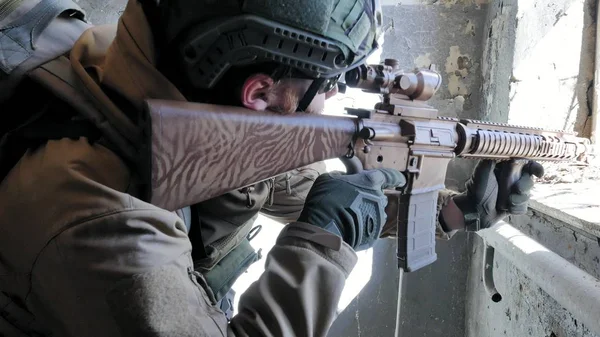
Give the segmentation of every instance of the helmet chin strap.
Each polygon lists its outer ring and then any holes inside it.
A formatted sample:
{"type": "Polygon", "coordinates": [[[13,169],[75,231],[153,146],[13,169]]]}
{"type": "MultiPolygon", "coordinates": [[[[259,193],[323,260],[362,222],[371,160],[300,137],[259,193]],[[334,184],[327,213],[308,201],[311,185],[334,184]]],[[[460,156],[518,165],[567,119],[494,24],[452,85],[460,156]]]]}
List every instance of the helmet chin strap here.
{"type": "Polygon", "coordinates": [[[314,80],[308,89],[299,103],[296,112],[306,112],[306,110],[317,94],[322,85],[325,80],[325,78],[319,78],[314,80]]]}

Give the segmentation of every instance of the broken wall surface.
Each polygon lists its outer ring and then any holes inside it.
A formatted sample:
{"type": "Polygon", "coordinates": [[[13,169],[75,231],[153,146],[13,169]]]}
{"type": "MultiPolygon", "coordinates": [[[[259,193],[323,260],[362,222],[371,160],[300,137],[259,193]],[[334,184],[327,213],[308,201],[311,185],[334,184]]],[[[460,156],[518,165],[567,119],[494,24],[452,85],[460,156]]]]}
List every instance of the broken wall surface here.
{"type": "Polygon", "coordinates": [[[563,0],[553,1],[531,0],[497,0],[490,3],[485,29],[481,70],[483,79],[482,94],[482,117],[487,120],[552,129],[563,129],[589,136],[589,116],[592,102],[593,64],[595,45],[595,1],[585,0],[563,0]]]}
{"type": "Polygon", "coordinates": [[[430,102],[439,109],[442,115],[456,117],[479,118],[480,104],[480,87],[481,83],[480,72],[482,47],[481,43],[487,5],[474,4],[470,1],[438,1],[434,3],[395,1],[383,1],[383,8],[385,23],[393,26],[385,35],[382,58],[398,58],[402,67],[408,70],[415,68],[426,68],[433,64],[443,77],[442,86],[430,102]]]}
{"type": "MultiPolygon", "coordinates": [[[[600,336],[591,331],[580,321],[552,298],[497,251],[494,257],[494,277],[495,285],[502,298],[501,302],[495,303],[485,289],[482,280],[483,268],[482,264],[484,249],[483,240],[477,236],[472,249],[471,267],[469,273],[466,321],[466,329],[469,337],[498,336],[572,337],[595,337],[600,336]]],[[[600,278],[600,245],[597,237],[587,232],[579,230],[568,223],[531,209],[526,216],[512,217],[511,224],[524,233],[552,251],[594,277],[600,278]]],[[[551,278],[546,282],[552,282],[551,278]]]]}
{"type": "MultiPolygon", "coordinates": [[[[595,1],[581,0],[535,1],[504,0],[490,3],[485,27],[484,48],[482,60],[482,97],[483,119],[551,129],[565,129],[589,136],[589,115],[591,106],[595,42],[595,1]]],[[[492,301],[482,282],[482,264],[484,245],[477,235],[474,239],[469,276],[466,320],[468,336],[499,336],[582,337],[597,336],[501,255],[497,251],[493,268],[496,286],[503,297],[499,304],[492,301]]],[[[567,215],[553,207],[566,207],[566,204],[587,206],[586,200],[570,200],[548,207],[534,192],[535,205],[526,216],[512,217],[511,224],[546,247],[596,278],[600,277],[600,247],[597,235],[600,224],[567,215]]],[[[563,185],[537,187],[551,194],[567,186],[563,185]]]]}

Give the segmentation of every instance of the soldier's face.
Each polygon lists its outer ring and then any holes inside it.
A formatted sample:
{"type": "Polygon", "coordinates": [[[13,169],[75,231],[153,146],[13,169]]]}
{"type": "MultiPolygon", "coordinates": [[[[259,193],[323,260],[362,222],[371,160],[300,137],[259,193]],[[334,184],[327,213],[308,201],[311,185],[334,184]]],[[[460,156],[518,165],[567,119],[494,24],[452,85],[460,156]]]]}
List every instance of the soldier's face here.
{"type": "MultiPolygon", "coordinates": [[[[300,102],[312,83],[312,80],[304,79],[290,78],[284,79],[276,83],[268,76],[263,74],[257,74],[249,77],[244,84],[240,93],[240,98],[243,106],[250,109],[259,111],[268,110],[283,114],[288,114],[295,113],[300,102]]],[[[313,99],[304,113],[316,114],[320,114],[324,111],[325,100],[337,94],[337,86],[334,86],[330,91],[318,94],[313,99]]]]}
{"type": "MultiPolygon", "coordinates": [[[[325,93],[317,94],[307,108],[305,112],[311,114],[319,114],[323,113],[325,105],[325,101],[330,98],[334,96],[339,92],[336,84],[331,90],[325,93]]],[[[312,83],[312,80],[293,80],[288,84],[289,88],[294,94],[297,101],[299,102],[303,97],[312,83]]]]}

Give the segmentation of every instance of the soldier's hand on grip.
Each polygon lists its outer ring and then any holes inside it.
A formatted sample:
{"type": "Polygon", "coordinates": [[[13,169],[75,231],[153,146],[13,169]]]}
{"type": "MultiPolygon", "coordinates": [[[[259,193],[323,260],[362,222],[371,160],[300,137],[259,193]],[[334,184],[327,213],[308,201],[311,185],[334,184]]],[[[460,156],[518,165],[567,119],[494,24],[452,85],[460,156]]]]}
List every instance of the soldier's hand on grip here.
{"type": "Polygon", "coordinates": [[[338,235],[355,250],[358,251],[370,248],[379,236],[386,219],[385,207],[388,203],[382,189],[405,186],[406,182],[404,175],[397,170],[387,169],[377,169],[375,170],[363,171],[357,174],[345,175],[338,172],[334,172],[320,175],[309,192],[302,212],[297,221],[311,224],[338,235]]]}
{"type": "Polygon", "coordinates": [[[530,192],[534,185],[533,176],[542,177],[544,173],[543,166],[535,161],[528,161],[519,171],[514,170],[516,163],[512,161],[502,162],[498,164],[492,160],[481,160],[476,167],[472,176],[466,184],[466,191],[454,197],[454,202],[463,213],[467,231],[474,231],[492,226],[510,214],[519,215],[526,213],[530,196],[530,192]],[[506,198],[499,198],[500,186],[508,186],[506,198]],[[518,172],[518,176],[503,174],[503,172],[518,172]]]}

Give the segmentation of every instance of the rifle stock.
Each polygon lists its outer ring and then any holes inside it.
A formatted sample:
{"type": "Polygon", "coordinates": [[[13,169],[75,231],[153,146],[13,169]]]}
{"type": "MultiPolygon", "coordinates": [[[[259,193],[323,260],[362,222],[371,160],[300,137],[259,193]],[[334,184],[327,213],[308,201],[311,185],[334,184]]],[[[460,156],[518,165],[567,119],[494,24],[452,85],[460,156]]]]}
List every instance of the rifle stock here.
{"type": "Polygon", "coordinates": [[[265,112],[259,112],[237,107],[155,100],[147,100],[146,105],[151,131],[151,188],[150,203],[168,210],[174,210],[197,203],[275,176],[288,171],[320,161],[341,156],[346,153],[356,131],[357,119],[315,115],[283,115],[265,112]]]}

